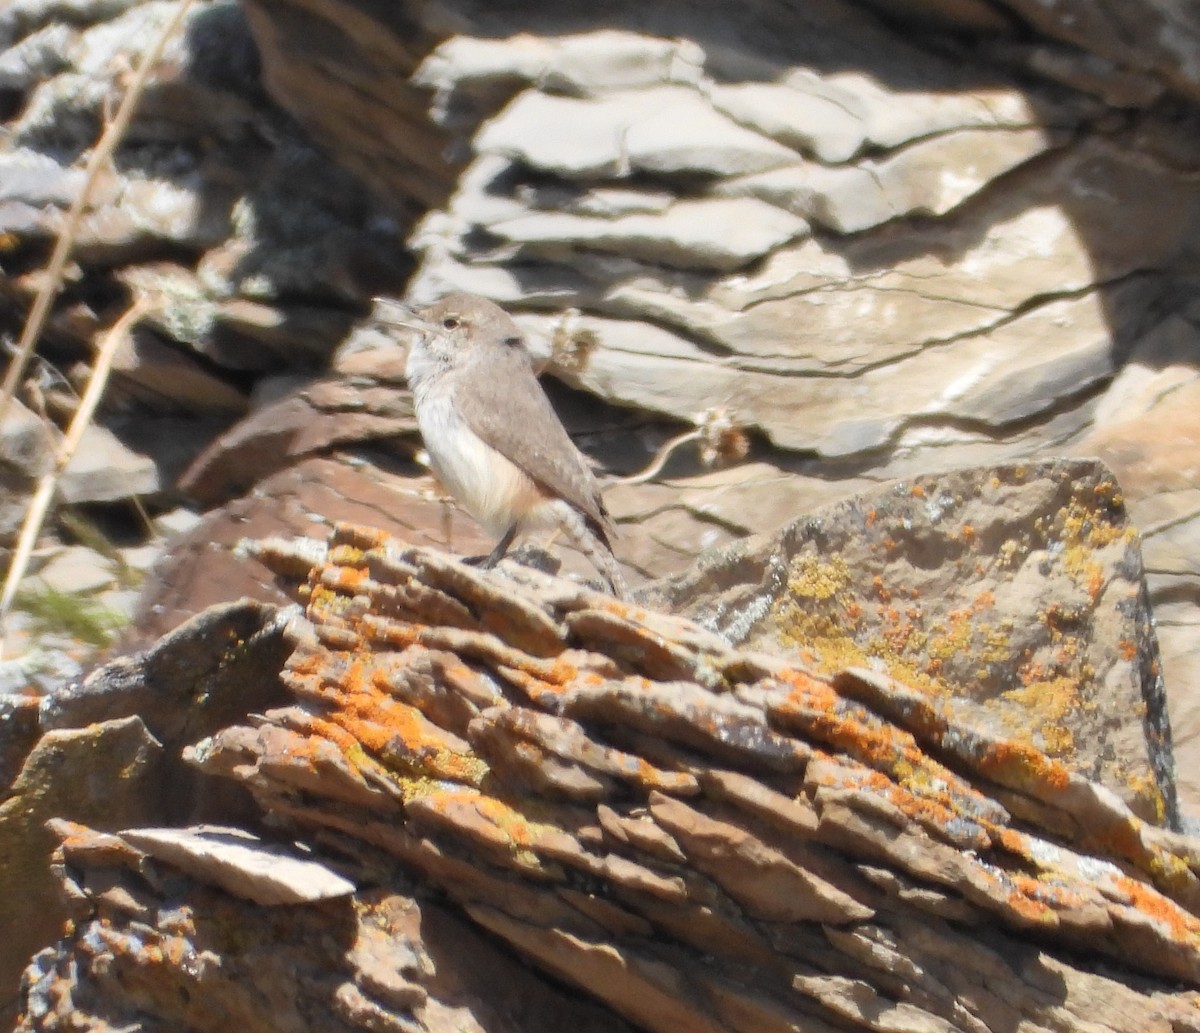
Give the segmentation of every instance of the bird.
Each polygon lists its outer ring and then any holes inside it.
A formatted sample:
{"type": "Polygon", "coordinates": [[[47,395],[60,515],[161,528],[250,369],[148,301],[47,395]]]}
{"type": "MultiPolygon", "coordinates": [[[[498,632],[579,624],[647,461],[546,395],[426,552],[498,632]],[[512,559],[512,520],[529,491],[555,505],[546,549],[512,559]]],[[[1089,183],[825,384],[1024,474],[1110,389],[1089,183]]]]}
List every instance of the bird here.
{"type": "Polygon", "coordinates": [[[489,299],[464,292],[453,292],[419,311],[389,299],[376,298],[377,320],[384,325],[398,326],[414,332],[406,368],[421,436],[435,476],[451,494],[498,542],[490,554],[472,560],[484,568],[493,567],[503,558],[519,534],[558,526],[565,530],[603,576],[613,596],[625,598],[626,585],[611,543],[616,531],[589,462],[571,440],[537,378],[522,332],[507,312],[489,299]]]}

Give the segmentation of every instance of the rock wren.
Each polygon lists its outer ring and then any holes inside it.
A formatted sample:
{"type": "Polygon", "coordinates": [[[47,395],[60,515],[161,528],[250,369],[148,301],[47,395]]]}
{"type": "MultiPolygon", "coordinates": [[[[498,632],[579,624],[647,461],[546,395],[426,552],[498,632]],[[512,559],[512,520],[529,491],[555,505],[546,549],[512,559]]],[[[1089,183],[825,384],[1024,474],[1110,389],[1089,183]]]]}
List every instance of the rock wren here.
{"type": "Polygon", "coordinates": [[[491,568],[503,557],[519,533],[561,525],[603,575],[615,597],[624,598],[625,584],[609,540],[615,532],[588,462],[570,439],[536,377],[521,332],[508,314],[489,300],[458,291],[415,313],[395,302],[377,298],[379,321],[417,331],[407,362],[407,378],[414,397],[417,420],[434,474],[458,501],[500,541],[481,564],[491,568]]]}

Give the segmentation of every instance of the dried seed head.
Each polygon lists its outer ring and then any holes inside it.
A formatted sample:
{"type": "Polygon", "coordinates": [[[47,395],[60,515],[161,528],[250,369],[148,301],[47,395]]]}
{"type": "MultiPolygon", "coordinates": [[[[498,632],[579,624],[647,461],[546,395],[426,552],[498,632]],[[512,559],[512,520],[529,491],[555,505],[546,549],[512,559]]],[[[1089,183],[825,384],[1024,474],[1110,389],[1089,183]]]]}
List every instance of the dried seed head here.
{"type": "Polygon", "coordinates": [[[699,449],[701,461],[707,467],[730,465],[745,458],[749,452],[750,438],[745,429],[738,424],[732,411],[725,407],[713,407],[700,414],[696,424],[701,433],[699,449]]]}

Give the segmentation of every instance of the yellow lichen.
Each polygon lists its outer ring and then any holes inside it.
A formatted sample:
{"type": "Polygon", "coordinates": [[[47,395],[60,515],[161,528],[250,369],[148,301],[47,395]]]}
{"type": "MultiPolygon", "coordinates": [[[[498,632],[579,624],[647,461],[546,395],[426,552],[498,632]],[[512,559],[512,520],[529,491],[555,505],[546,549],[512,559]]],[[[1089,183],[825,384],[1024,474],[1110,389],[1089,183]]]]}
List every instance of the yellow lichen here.
{"type": "Polygon", "coordinates": [[[827,560],[805,552],[796,557],[792,564],[788,585],[791,593],[794,597],[823,600],[832,598],[850,585],[850,573],[845,559],[839,555],[827,560]]]}

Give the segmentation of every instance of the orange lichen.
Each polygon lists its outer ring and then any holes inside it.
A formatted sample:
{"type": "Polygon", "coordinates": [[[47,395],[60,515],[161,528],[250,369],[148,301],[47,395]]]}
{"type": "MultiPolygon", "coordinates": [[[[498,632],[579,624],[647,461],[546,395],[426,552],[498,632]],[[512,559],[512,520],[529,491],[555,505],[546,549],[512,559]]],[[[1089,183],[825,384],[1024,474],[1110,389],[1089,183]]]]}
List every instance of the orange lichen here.
{"type": "MultiPolygon", "coordinates": [[[[312,589],[309,614],[325,628],[345,628],[362,634],[368,649],[296,659],[289,674],[305,682],[303,691],[330,704],[322,718],[313,718],[313,731],[334,744],[354,767],[383,766],[394,774],[406,799],[417,800],[473,835],[482,818],[508,850],[533,855],[540,834],[522,810],[475,791],[488,782],[489,766],[456,737],[441,730],[417,709],[392,695],[370,646],[409,646],[422,643],[456,650],[451,632],[389,618],[377,619],[347,605],[371,583],[358,541],[341,541],[331,552],[340,565],[326,565],[312,589]]],[[[950,688],[940,680],[948,668],[961,680],[992,678],[992,665],[1015,663],[1011,620],[987,624],[980,618],[998,605],[992,589],[963,589],[942,623],[925,628],[922,607],[893,601],[920,593],[877,575],[870,583],[878,622],[861,627],[869,605],[856,589],[847,561],[840,554],[802,552],[791,561],[787,596],[775,613],[779,635],[809,661],[828,670],[884,662],[889,673],[908,686],[943,697],[950,688]]],[[[847,758],[839,774],[826,772],[830,784],[860,784],[935,834],[981,837],[980,851],[991,847],[1031,868],[1037,864],[1028,841],[1014,830],[986,826],[991,838],[983,841],[978,816],[991,801],[926,753],[920,743],[943,743],[953,713],[944,701],[925,705],[904,700],[904,729],[840,695],[829,684],[796,670],[782,675],[789,692],[771,711],[771,719],[847,758]]],[[[1040,616],[1054,645],[1027,652],[1019,671],[1021,686],[1001,696],[1025,717],[1022,728],[1039,727],[1048,751],[1068,753],[1075,744],[1063,725],[1073,709],[1085,705],[1083,687],[1089,674],[1074,631],[1083,615],[1049,606],[1040,616]]],[[[520,621],[506,613],[491,615],[499,643],[472,646],[501,680],[552,710],[565,690],[579,685],[602,686],[608,679],[587,667],[582,653],[530,658],[510,641],[520,621]]],[[[1045,800],[1071,786],[1069,769],[1023,741],[1001,740],[949,747],[991,780],[1045,800]]],[[[1041,534],[1058,533],[1063,545],[1058,561],[1094,598],[1103,588],[1103,571],[1093,552],[1126,532],[1073,501],[1044,525],[1041,534]]],[[[1015,912],[1033,922],[1056,922],[1052,907],[1078,906],[1071,893],[1046,878],[1005,874],[1003,891],[1015,912]]],[[[1186,877],[1142,842],[1135,827],[1104,829],[1107,848],[1168,880],[1186,877]]],[[[639,757],[630,770],[646,785],[658,784],[663,773],[639,757]]],[[[1006,563],[1041,546],[1026,539],[1000,547],[1006,563]]],[[[643,610],[615,603],[607,609],[636,621],[643,610]]],[[[1123,639],[1120,649],[1126,661],[1136,658],[1136,643],[1123,639]]],[[[447,670],[450,677],[471,677],[471,667],[461,663],[447,670]]],[[[974,542],[976,529],[964,523],[957,536],[974,542]]],[[[649,648],[653,640],[629,637],[630,648],[649,648]]],[[[881,543],[890,553],[901,546],[887,537],[881,543]]],[[[1137,906],[1160,900],[1149,891],[1137,906]]],[[[871,527],[878,517],[871,509],[865,519],[871,527]]]]}
{"type": "Polygon", "coordinates": [[[547,837],[557,837],[562,834],[557,827],[532,820],[520,810],[497,797],[484,794],[472,789],[436,787],[422,797],[422,803],[429,813],[452,827],[457,826],[477,844],[494,847],[510,854],[514,860],[525,867],[542,870],[550,868],[535,852],[539,843],[547,837]]]}
{"type": "Polygon", "coordinates": [[[388,533],[378,528],[346,522],[339,522],[335,526],[331,542],[336,546],[344,546],[356,548],[362,551],[384,548],[394,540],[388,533]]]}
{"type": "Polygon", "coordinates": [[[981,795],[947,769],[924,753],[911,733],[873,717],[869,711],[847,713],[838,696],[829,685],[796,671],[788,671],[781,678],[791,689],[786,699],[772,708],[772,714],[787,724],[794,724],[809,735],[833,749],[866,765],[879,776],[871,785],[915,819],[927,824],[943,826],[956,816],[972,817],[972,808],[963,806],[969,800],[974,806],[983,802],[981,795]]]}
{"type": "Polygon", "coordinates": [[[927,493],[923,485],[919,484],[914,484],[911,489],[911,495],[915,498],[924,499],[927,493]]]}
{"type": "Polygon", "coordinates": [[[1070,783],[1071,776],[1068,768],[1030,745],[1012,740],[1005,740],[989,744],[977,758],[979,769],[984,774],[1003,784],[1044,796],[1047,791],[1060,792],[1065,790],[1070,783]]]}
{"type": "Polygon", "coordinates": [[[1200,945],[1200,921],[1152,888],[1127,876],[1114,876],[1112,882],[1129,900],[1133,907],[1166,927],[1170,936],[1177,944],[1194,948],[1200,945]]]}
{"type": "Polygon", "coordinates": [[[1028,838],[1025,834],[1009,827],[990,827],[989,832],[994,844],[1002,849],[1024,861],[1028,861],[1031,857],[1030,846],[1028,838]]]}
{"type": "Polygon", "coordinates": [[[460,741],[450,738],[416,708],[393,697],[379,684],[371,655],[340,654],[334,663],[320,663],[317,657],[302,658],[291,666],[293,674],[312,678],[320,686],[319,693],[331,706],[323,718],[313,720],[314,730],[337,745],[349,761],[357,765],[360,750],[375,763],[404,774],[476,785],[486,776],[489,767],[471,751],[462,751],[460,741]]]}
{"type": "Polygon", "coordinates": [[[531,702],[541,705],[554,706],[556,699],[562,695],[565,687],[562,683],[537,677],[523,670],[502,666],[497,670],[507,682],[524,692],[531,702]]]}
{"type": "Polygon", "coordinates": [[[342,592],[354,593],[360,591],[364,585],[368,584],[371,580],[365,569],[342,565],[326,567],[322,573],[322,584],[326,587],[342,592]]]}

